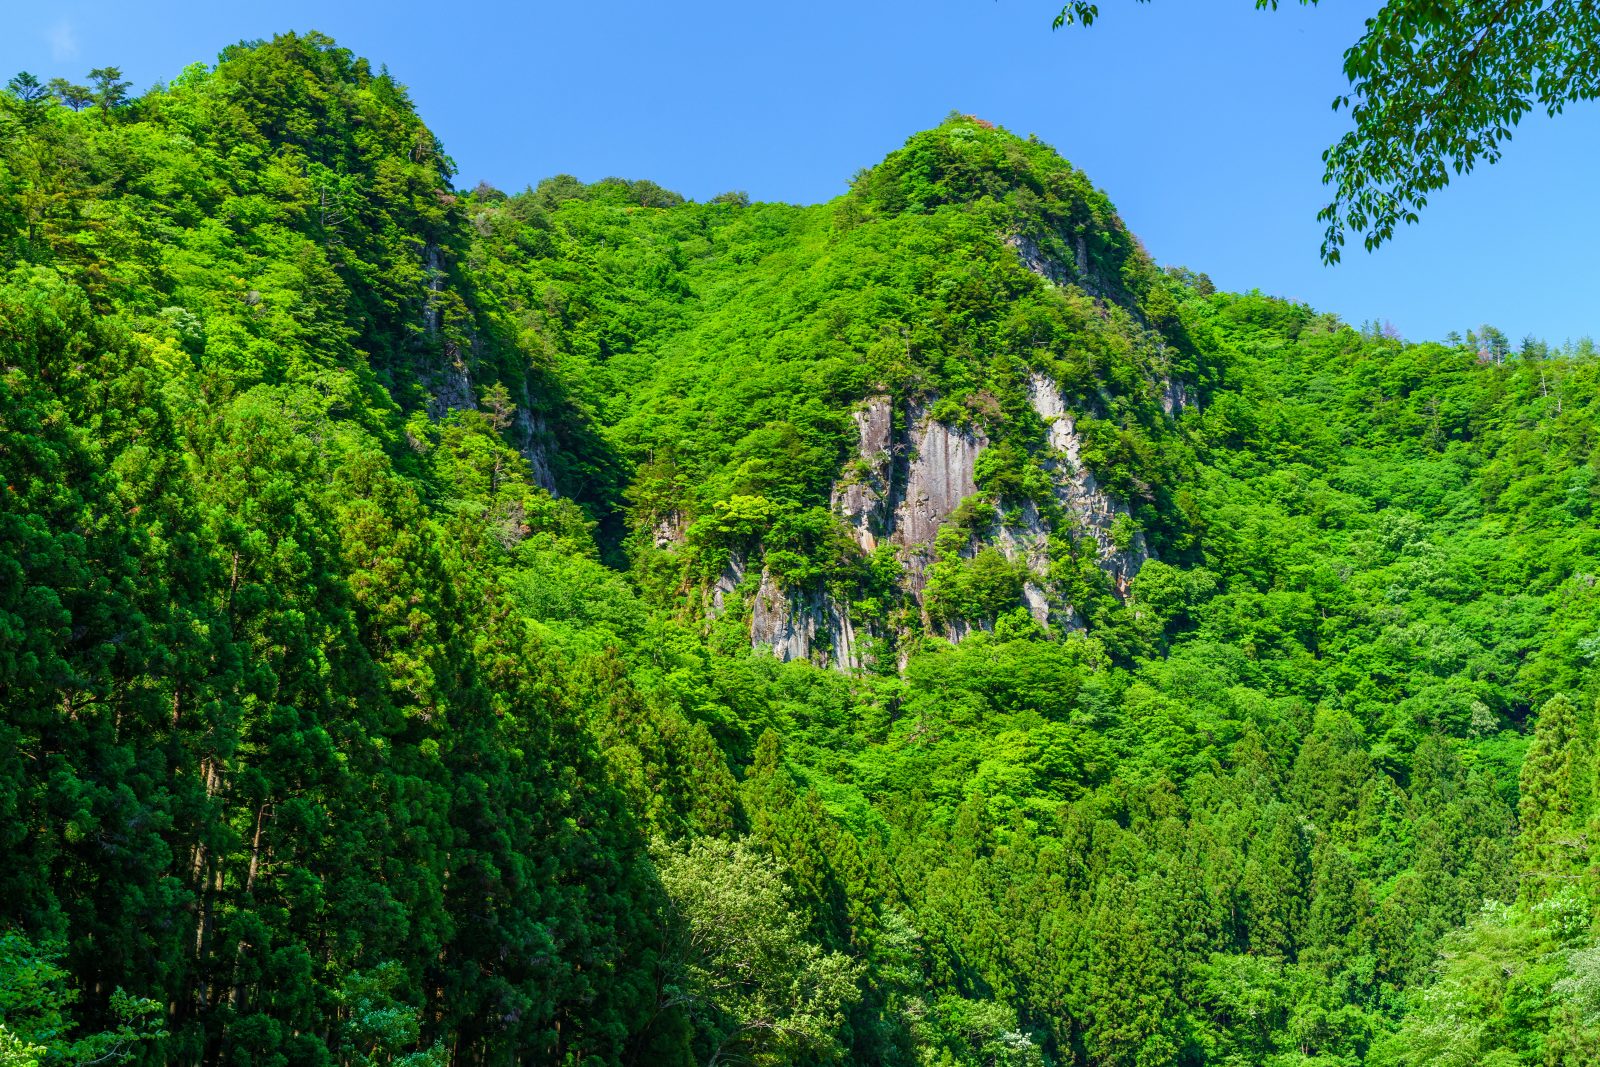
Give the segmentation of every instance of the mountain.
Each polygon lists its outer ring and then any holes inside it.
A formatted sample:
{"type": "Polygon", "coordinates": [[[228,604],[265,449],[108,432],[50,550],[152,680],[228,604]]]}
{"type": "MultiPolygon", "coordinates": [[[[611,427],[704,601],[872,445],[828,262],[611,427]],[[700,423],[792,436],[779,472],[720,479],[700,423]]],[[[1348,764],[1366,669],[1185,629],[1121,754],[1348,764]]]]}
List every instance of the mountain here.
{"type": "Polygon", "coordinates": [[[1493,328],[1423,345],[1152,261],[1100,191],[1049,147],[961,114],[914,136],[828,204],[691,203],[647,180],[550,178],[518,194],[454,187],[452,164],[397,82],[320,34],[240,44],[132,101],[13,80],[0,133],[0,1062],[338,1064],[1581,1064],[1600,1058],[1593,827],[1600,552],[1592,505],[1600,362],[1591,345],[1510,344],[1493,328]]]}

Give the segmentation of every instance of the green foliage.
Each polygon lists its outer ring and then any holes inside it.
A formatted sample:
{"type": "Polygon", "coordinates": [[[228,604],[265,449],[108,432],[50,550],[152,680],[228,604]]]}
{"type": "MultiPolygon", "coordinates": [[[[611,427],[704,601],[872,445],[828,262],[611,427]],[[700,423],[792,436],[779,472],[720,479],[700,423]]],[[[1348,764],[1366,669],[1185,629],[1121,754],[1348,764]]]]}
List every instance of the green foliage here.
{"type": "Polygon", "coordinates": [[[10,1067],[38,1067],[42,1064],[112,1064],[130,1058],[141,1044],[169,1036],[160,1026],[163,1005],[151,999],[131,996],[119,988],[112,993],[108,1003],[112,1030],[81,1034],[70,1014],[79,994],[68,985],[68,972],[59,965],[63,951],[48,946],[41,950],[17,932],[0,932],[0,1063],[10,1067]]]}
{"type": "Polygon", "coordinates": [[[679,928],[666,952],[665,1008],[680,1007],[701,1023],[710,1065],[736,1056],[765,1064],[792,1063],[808,1055],[832,1059],[841,1051],[836,1037],[846,1008],[857,996],[858,966],[841,953],[824,951],[807,940],[779,868],[743,842],[703,838],[690,840],[684,849],[658,858],[662,882],[679,928]]]}
{"type": "MultiPolygon", "coordinates": [[[[1436,0],[1390,0],[1366,25],[1362,37],[1343,53],[1343,68],[1351,90],[1334,98],[1333,110],[1348,110],[1353,127],[1324,152],[1324,184],[1334,186],[1334,198],[1317,215],[1327,226],[1321,250],[1325,263],[1339,262],[1348,229],[1360,234],[1368,252],[1391,239],[1399,223],[1416,223],[1430,196],[1480,163],[1497,163],[1521,118],[1537,107],[1553,118],[1570,104],[1600,98],[1600,74],[1589,61],[1600,33],[1600,19],[1589,4],[1519,0],[1503,3],[1444,4],[1436,0]]],[[[1099,16],[1098,3],[1072,0],[1055,15],[1053,29],[1073,24],[1089,27],[1099,16]]],[[[1256,9],[1278,8],[1278,0],[1255,0],[1256,9]]]]}
{"type": "Polygon", "coordinates": [[[1100,192],[1047,147],[961,115],[912,138],[830,205],[692,204],[647,181],[550,179],[521,194],[452,188],[450,162],[394,80],[319,35],[241,45],[134,100],[102,69],[92,107],[18,76],[0,159],[0,848],[0,1056],[11,1062],[443,1063],[1274,1064],[1593,1062],[1596,1048],[1594,708],[1600,645],[1599,540],[1590,521],[1600,364],[1592,348],[1512,346],[1482,326],[1462,343],[1411,345],[1260,294],[1218,294],[1202,275],[1156,271],[1100,192]],[[973,460],[973,492],[921,546],[840,519],[844,487],[874,507],[902,489],[910,432],[931,417],[973,460]],[[751,647],[758,590],[777,598],[762,620],[827,642],[851,627],[866,665],[826,670],[751,647]],[[1040,417],[1040,383],[1059,388],[1073,444],[1040,417]],[[1085,474],[1118,503],[1092,530],[1083,521],[1085,474]],[[881,455],[854,455],[871,417],[890,422],[881,455]]]}

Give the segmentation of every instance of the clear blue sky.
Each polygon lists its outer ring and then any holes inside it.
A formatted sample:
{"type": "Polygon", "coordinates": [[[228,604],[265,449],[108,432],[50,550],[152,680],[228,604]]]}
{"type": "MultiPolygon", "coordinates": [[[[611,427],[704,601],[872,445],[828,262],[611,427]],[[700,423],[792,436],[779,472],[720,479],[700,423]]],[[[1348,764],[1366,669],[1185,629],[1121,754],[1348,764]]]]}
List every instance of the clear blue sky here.
{"type": "Polygon", "coordinates": [[[1435,197],[1421,222],[1374,255],[1354,248],[1340,267],[1324,268],[1318,260],[1321,151],[1343,128],[1328,103],[1344,86],[1338,62],[1376,0],[1327,0],[1322,8],[1256,12],[1249,0],[1101,0],[1102,21],[1092,29],[1051,32],[1052,0],[813,0],[809,4],[503,0],[456,4],[407,0],[240,3],[235,0],[66,0],[34,5],[12,0],[0,46],[0,70],[80,77],[92,66],[119,64],[141,89],[232,42],[290,29],[320,29],[397,75],[458,163],[462,186],[484,179],[511,191],[550,175],[647,177],[696,199],[739,188],[759,199],[814,202],[840,194],[851,176],[954,108],[1047,140],[1106,190],[1158,261],[1208,271],[1220,286],[1298,298],[1355,322],[1389,319],[1411,340],[1491,322],[1516,339],[1530,332],[1554,341],[1600,333],[1600,218],[1591,195],[1600,162],[1600,108],[1587,104],[1554,121],[1528,120],[1502,160],[1435,197]]]}

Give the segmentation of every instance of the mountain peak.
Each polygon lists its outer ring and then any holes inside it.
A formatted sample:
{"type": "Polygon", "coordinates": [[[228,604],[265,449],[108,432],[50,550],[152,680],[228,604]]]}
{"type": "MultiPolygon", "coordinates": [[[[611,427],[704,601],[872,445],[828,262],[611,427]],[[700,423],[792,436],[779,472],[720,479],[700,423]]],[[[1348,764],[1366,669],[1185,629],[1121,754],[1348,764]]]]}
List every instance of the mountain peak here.
{"type": "Polygon", "coordinates": [[[1043,259],[1079,264],[1078,276],[1087,277],[1090,267],[1101,280],[1100,293],[1123,301],[1121,290],[1144,294],[1156,272],[1153,264],[1136,237],[1125,227],[1109,197],[1051,146],[1033,136],[1023,137],[975,115],[953,112],[938,126],[916,133],[880,163],[860,173],[853,182],[849,199],[869,216],[933,213],[942,210],[976,211],[992,217],[996,228],[1036,249],[1043,259]]]}
{"type": "Polygon", "coordinates": [[[913,134],[902,147],[889,154],[881,163],[861,173],[853,184],[853,194],[881,210],[896,213],[930,211],[947,204],[975,204],[987,200],[1030,208],[1027,193],[1051,208],[1082,207],[1114,214],[1108,199],[1052,147],[1032,136],[1025,138],[977,116],[953,112],[937,126],[913,134]]]}

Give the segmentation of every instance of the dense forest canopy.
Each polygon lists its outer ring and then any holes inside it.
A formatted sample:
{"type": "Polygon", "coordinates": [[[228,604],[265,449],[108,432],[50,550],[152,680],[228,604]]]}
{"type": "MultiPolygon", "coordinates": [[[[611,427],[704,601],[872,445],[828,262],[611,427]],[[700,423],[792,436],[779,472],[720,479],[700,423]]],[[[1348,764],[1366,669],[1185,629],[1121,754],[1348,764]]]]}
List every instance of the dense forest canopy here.
{"type": "Polygon", "coordinates": [[[759,204],[736,192],[693,204],[647,180],[550,178],[518,193],[454,187],[452,163],[394,78],[315,33],[242,44],[137,97],[112,67],[82,86],[13,79],[0,120],[0,1064],[642,1064],[1123,1065],[1592,1064],[1600,1061],[1600,955],[1594,834],[1600,540],[1594,516],[1600,359],[1591,345],[1513,344],[1492,328],[1422,345],[1152,261],[1103,193],[1048,146],[963,114],[915,135],[826,205],[759,204]]]}

